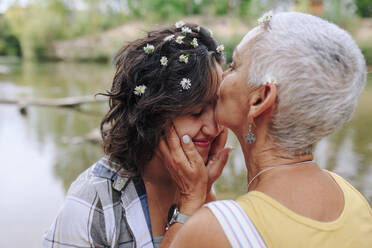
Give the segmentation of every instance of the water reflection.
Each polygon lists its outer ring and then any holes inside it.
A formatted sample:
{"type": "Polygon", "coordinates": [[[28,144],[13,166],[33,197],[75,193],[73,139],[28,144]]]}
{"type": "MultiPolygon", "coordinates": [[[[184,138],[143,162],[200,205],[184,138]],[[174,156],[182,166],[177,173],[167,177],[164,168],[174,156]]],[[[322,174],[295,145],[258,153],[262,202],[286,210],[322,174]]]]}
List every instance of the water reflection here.
{"type": "MultiPolygon", "coordinates": [[[[27,115],[22,116],[16,106],[6,105],[0,105],[0,162],[2,169],[0,184],[0,197],[5,200],[0,202],[0,217],[3,228],[0,232],[0,247],[40,247],[41,239],[43,233],[51,223],[63,201],[65,193],[74,178],[103,154],[100,147],[89,143],[77,144],[73,145],[68,142],[71,138],[83,136],[98,126],[106,107],[102,104],[83,105],[78,111],[66,109],[27,107],[27,115]],[[23,239],[18,239],[21,232],[23,239]]],[[[62,63],[37,65],[30,63],[16,65],[11,65],[12,72],[9,76],[0,75],[0,90],[2,98],[16,99],[33,98],[46,98],[89,95],[104,91],[110,83],[112,75],[112,69],[111,65],[67,64],[62,63]]]]}
{"type": "Polygon", "coordinates": [[[0,106],[0,116],[3,117],[0,122],[0,144],[1,154],[0,159],[1,169],[0,192],[0,217],[1,221],[0,236],[0,247],[40,247],[40,237],[43,232],[54,216],[64,198],[64,192],[61,186],[61,181],[52,176],[54,159],[57,149],[53,140],[46,138],[43,145],[40,144],[28,122],[19,115],[16,107],[12,106],[4,107],[0,106]],[[20,237],[20,233],[22,237],[20,241],[20,237]]]}
{"type": "MultiPolygon", "coordinates": [[[[0,105],[0,162],[2,169],[0,184],[0,197],[7,201],[0,201],[0,217],[3,229],[0,230],[0,247],[40,247],[40,238],[44,230],[49,226],[62,202],[65,192],[76,176],[102,156],[102,147],[88,142],[81,142],[83,137],[99,126],[100,120],[106,110],[105,103],[84,105],[77,110],[60,108],[28,107],[27,116],[22,116],[16,106],[0,105]],[[21,241],[18,237],[19,233],[25,234],[21,241]],[[14,245],[14,240],[19,243],[14,245]]],[[[43,64],[24,63],[9,65],[11,73],[7,75],[0,75],[0,96],[8,98],[48,98],[89,95],[104,91],[109,88],[113,72],[113,66],[109,65],[55,63],[51,64],[47,63],[43,64]]],[[[315,151],[317,161],[321,167],[334,171],[345,177],[367,197],[372,204],[372,142],[372,133],[369,129],[372,125],[372,78],[370,74],[369,84],[361,99],[352,121],[341,130],[332,136],[319,142],[315,151]]],[[[232,152],[227,167],[215,186],[219,199],[234,198],[246,191],[246,176],[243,156],[235,137],[230,134],[228,144],[235,148],[232,152]]]]}

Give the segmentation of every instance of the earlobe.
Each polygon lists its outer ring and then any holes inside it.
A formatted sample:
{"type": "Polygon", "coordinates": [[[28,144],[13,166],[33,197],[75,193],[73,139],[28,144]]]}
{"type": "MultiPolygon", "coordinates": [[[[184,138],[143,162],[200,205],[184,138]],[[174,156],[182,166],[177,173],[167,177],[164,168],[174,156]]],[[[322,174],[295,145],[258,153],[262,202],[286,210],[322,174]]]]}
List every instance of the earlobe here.
{"type": "Polygon", "coordinates": [[[256,91],[255,95],[252,98],[251,107],[248,114],[248,121],[251,121],[253,124],[253,120],[264,112],[269,109],[274,105],[277,95],[277,88],[275,84],[267,84],[256,91]]]}

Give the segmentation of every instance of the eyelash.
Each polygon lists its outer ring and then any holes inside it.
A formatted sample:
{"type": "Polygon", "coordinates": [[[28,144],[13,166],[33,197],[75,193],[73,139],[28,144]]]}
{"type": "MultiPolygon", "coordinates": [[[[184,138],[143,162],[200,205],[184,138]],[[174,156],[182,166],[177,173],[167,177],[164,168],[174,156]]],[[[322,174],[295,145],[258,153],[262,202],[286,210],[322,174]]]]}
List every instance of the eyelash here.
{"type": "Polygon", "coordinates": [[[202,114],[204,110],[205,109],[201,109],[198,113],[192,113],[191,115],[196,118],[200,117],[202,114]]]}

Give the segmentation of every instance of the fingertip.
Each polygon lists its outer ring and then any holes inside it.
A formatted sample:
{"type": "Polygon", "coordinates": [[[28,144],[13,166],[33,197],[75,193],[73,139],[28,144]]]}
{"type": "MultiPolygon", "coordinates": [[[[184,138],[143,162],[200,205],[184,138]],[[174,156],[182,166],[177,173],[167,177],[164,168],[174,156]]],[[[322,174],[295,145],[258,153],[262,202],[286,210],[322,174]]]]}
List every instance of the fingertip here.
{"type": "Polygon", "coordinates": [[[182,141],[184,144],[188,144],[192,141],[191,140],[190,136],[186,135],[185,135],[183,136],[182,137],[182,141]]]}

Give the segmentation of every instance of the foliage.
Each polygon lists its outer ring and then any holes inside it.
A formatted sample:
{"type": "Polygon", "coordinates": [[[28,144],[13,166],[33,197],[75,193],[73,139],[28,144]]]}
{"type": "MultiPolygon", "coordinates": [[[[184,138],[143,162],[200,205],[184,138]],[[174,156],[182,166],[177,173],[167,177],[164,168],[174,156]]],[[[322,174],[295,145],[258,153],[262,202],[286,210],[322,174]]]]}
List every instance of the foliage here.
{"type": "MultiPolygon", "coordinates": [[[[80,10],[75,6],[68,5],[62,0],[40,0],[25,7],[18,6],[14,6],[8,9],[5,14],[5,21],[9,28],[13,37],[18,41],[22,49],[22,55],[28,59],[46,59],[49,46],[54,40],[71,38],[108,29],[123,23],[125,19],[125,15],[121,12],[116,12],[111,8],[101,8],[102,1],[98,0],[86,0],[88,4],[85,10],[80,10]]],[[[5,41],[4,37],[0,36],[0,44],[5,41]]]]}
{"type": "MultiPolygon", "coordinates": [[[[254,21],[265,12],[272,9],[277,11],[292,10],[307,12],[311,12],[309,8],[310,4],[321,0],[267,0],[263,1],[259,0],[127,0],[123,1],[117,0],[81,0],[77,1],[61,0],[32,0],[25,6],[18,6],[16,0],[14,5],[5,12],[5,23],[0,21],[0,54],[20,54],[19,46],[21,47],[23,56],[27,58],[42,59],[48,56],[48,50],[53,41],[60,39],[71,39],[89,34],[96,33],[121,25],[125,22],[140,19],[152,22],[173,22],[185,16],[196,15],[216,17],[217,16],[231,16],[254,21]]],[[[372,0],[354,0],[340,0],[322,0],[324,4],[324,17],[329,20],[349,30],[355,27],[355,15],[356,11],[363,16],[370,15],[372,0]]],[[[229,52],[229,45],[236,43],[228,40],[226,49],[227,59],[231,59],[229,52]]]]}
{"type": "Polygon", "coordinates": [[[21,50],[20,45],[18,40],[12,33],[7,22],[5,22],[5,20],[4,16],[0,15],[0,56],[20,56],[21,54],[21,50]]]}
{"type": "Polygon", "coordinates": [[[194,13],[194,1],[181,0],[177,1],[159,0],[155,0],[151,1],[143,1],[140,14],[143,16],[149,17],[155,20],[174,20],[182,16],[188,15],[194,13]]]}
{"type": "Polygon", "coordinates": [[[224,45],[224,55],[226,60],[226,64],[230,64],[232,62],[232,58],[235,47],[238,45],[242,38],[243,37],[238,36],[236,37],[232,37],[228,39],[219,39],[217,36],[217,40],[221,42],[220,43],[224,45]]]}
{"type": "Polygon", "coordinates": [[[242,17],[247,17],[249,14],[250,4],[251,0],[241,0],[240,3],[240,5],[238,9],[239,9],[239,16],[242,17]]]}
{"type": "Polygon", "coordinates": [[[365,58],[367,65],[372,65],[372,43],[370,42],[363,42],[359,44],[359,46],[365,58]]]}
{"type": "Polygon", "coordinates": [[[250,3],[249,11],[250,15],[256,19],[261,16],[262,16],[262,14],[270,10],[279,11],[284,11],[293,9],[297,1],[298,2],[303,2],[303,0],[299,1],[291,0],[283,0],[279,1],[275,0],[267,0],[263,1],[259,0],[251,0],[250,3]]]}
{"type": "Polygon", "coordinates": [[[63,37],[64,15],[66,13],[60,12],[56,12],[54,8],[56,6],[50,6],[50,8],[45,8],[40,5],[33,5],[27,8],[15,7],[8,10],[5,15],[5,18],[9,25],[14,35],[20,42],[22,49],[23,56],[32,59],[37,59],[45,57],[47,48],[51,41],[63,37]]]}
{"type": "Polygon", "coordinates": [[[325,0],[323,1],[324,5],[324,18],[339,25],[344,28],[349,30],[354,27],[355,23],[355,19],[356,7],[355,2],[351,0],[325,0]]]}
{"type": "Polygon", "coordinates": [[[372,0],[356,0],[357,12],[361,17],[372,17],[372,0]]]}

